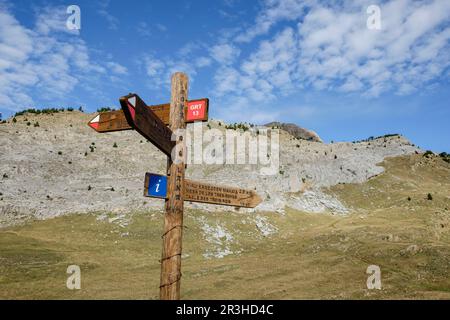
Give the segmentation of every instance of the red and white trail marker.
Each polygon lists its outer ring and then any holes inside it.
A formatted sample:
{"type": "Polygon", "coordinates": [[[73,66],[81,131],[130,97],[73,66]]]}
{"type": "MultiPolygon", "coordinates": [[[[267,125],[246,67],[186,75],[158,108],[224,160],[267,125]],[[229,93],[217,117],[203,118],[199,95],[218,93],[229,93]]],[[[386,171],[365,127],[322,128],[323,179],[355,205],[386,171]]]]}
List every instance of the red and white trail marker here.
{"type": "Polygon", "coordinates": [[[96,117],[91,120],[88,124],[89,126],[95,130],[98,130],[100,119],[100,115],[97,115],[96,117]]]}
{"type": "MultiPolygon", "coordinates": [[[[128,130],[132,130],[134,128],[129,125],[122,110],[111,110],[113,111],[102,112],[94,117],[88,124],[91,128],[100,133],[128,130]]],[[[201,99],[196,99],[188,102],[185,107],[185,123],[192,123],[198,121],[208,121],[208,116],[209,98],[203,98],[201,99]]],[[[156,114],[165,125],[169,125],[170,109],[170,103],[163,104],[146,106],[156,114]]],[[[135,98],[130,101],[130,105],[136,106],[136,100],[135,98]]]]}

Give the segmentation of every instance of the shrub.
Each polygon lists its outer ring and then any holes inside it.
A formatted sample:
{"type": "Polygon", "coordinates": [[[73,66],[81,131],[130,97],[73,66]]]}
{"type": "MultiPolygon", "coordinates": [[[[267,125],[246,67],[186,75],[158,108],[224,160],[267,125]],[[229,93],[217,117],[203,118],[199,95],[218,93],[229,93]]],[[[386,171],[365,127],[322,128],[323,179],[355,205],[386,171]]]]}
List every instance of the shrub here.
{"type": "Polygon", "coordinates": [[[98,108],[97,111],[98,112],[100,113],[105,112],[113,111],[113,109],[109,107],[101,107],[103,108],[98,108]]]}
{"type": "Polygon", "coordinates": [[[14,117],[12,120],[13,123],[16,123],[17,121],[18,120],[14,117]]]}
{"type": "Polygon", "coordinates": [[[424,157],[430,158],[428,157],[435,154],[431,151],[429,150],[428,150],[423,154],[423,158],[424,157]]]}
{"type": "Polygon", "coordinates": [[[439,154],[439,155],[443,161],[448,162],[446,163],[450,163],[450,154],[446,153],[447,152],[443,152],[439,154]]]}
{"type": "Polygon", "coordinates": [[[27,126],[30,126],[32,124],[29,122],[27,122],[27,126]]]}
{"type": "Polygon", "coordinates": [[[408,197],[407,200],[410,201],[412,200],[411,197],[408,197]]]}
{"type": "Polygon", "coordinates": [[[431,194],[432,193],[428,193],[427,198],[427,200],[431,200],[429,201],[433,200],[433,198],[431,194]]]}
{"type": "Polygon", "coordinates": [[[397,136],[399,140],[400,138],[400,134],[395,133],[393,134],[387,134],[380,136],[377,137],[371,136],[369,138],[361,140],[355,141],[353,143],[363,142],[367,142],[372,141],[378,139],[384,138],[384,142],[388,141],[387,140],[386,138],[392,137],[396,137],[397,136]]]}
{"type": "MultiPolygon", "coordinates": [[[[39,109],[29,108],[15,113],[14,117],[26,114],[26,113],[35,114],[51,114],[60,112],[64,112],[66,110],[63,108],[47,108],[39,109]]],[[[72,108],[67,108],[67,111],[71,111],[74,109],[72,108]]]]}
{"type": "Polygon", "coordinates": [[[62,155],[62,151],[58,151],[58,155],[62,155]]]}
{"type": "Polygon", "coordinates": [[[233,124],[228,125],[224,128],[229,129],[236,130],[240,129],[244,131],[244,132],[250,129],[251,128],[244,123],[235,123],[233,124]]]}
{"type": "Polygon", "coordinates": [[[88,189],[89,192],[92,188],[89,184],[88,189]]]}
{"type": "Polygon", "coordinates": [[[34,127],[40,127],[39,122],[35,122],[34,125],[34,127]]]}
{"type": "Polygon", "coordinates": [[[118,148],[118,146],[116,142],[115,142],[113,146],[113,148],[118,148]]]}

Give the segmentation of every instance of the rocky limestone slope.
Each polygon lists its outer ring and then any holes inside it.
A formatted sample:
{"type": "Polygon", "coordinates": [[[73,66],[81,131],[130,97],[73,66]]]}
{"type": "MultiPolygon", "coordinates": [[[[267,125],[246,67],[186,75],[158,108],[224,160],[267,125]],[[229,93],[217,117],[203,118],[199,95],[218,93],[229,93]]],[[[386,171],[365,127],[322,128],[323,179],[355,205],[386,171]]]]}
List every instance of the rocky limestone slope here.
{"type": "Polygon", "coordinates": [[[316,132],[300,127],[295,124],[289,123],[272,122],[265,125],[267,127],[272,127],[281,129],[287,132],[293,136],[297,138],[309,141],[318,142],[323,142],[322,140],[316,132]]]}
{"type": "MultiPolygon", "coordinates": [[[[124,213],[134,210],[163,209],[163,200],[143,198],[144,172],[165,173],[166,157],[137,133],[133,131],[98,134],[85,124],[95,115],[73,112],[39,115],[28,114],[17,117],[17,122],[0,123],[0,225],[4,226],[31,218],[42,219],[75,212],[81,213],[97,211],[124,213]]],[[[243,211],[275,211],[283,213],[286,206],[309,212],[345,213],[350,211],[334,195],[326,192],[323,188],[342,183],[362,182],[384,171],[378,164],[385,158],[420,151],[402,136],[395,136],[376,139],[372,141],[353,143],[348,142],[327,144],[299,139],[280,129],[279,139],[280,143],[279,165],[273,175],[262,174],[262,164],[227,164],[189,165],[186,174],[187,178],[212,183],[254,189],[262,196],[263,202],[255,209],[239,209],[243,211]]],[[[237,210],[233,208],[205,204],[187,203],[186,208],[200,208],[206,211],[223,210],[237,210]]],[[[219,132],[225,131],[223,122],[213,120],[202,125],[204,130],[211,128],[219,132]]],[[[256,135],[255,131],[251,133],[239,131],[238,135],[256,135]]],[[[240,152],[248,153],[248,148],[240,152]]],[[[192,131],[192,124],[187,128],[192,131]]]]}

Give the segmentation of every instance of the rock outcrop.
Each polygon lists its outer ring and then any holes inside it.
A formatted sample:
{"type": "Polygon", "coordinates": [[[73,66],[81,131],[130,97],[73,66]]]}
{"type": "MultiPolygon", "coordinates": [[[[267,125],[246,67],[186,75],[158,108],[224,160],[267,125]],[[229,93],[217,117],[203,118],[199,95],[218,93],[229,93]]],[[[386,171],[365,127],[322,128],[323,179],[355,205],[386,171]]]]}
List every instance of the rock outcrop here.
{"type": "Polygon", "coordinates": [[[316,142],[323,142],[322,140],[316,132],[300,127],[295,124],[289,123],[272,122],[265,125],[267,127],[279,128],[287,132],[293,136],[299,139],[316,142]]]}

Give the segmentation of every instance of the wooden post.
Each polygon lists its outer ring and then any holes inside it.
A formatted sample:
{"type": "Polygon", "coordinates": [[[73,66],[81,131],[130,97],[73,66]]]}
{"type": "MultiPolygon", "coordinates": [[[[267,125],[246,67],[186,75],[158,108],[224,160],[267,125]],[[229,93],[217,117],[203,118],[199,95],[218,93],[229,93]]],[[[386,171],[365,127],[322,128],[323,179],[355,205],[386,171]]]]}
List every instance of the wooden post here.
{"type": "MultiPolygon", "coordinates": [[[[164,230],[163,237],[163,245],[161,263],[160,294],[160,300],[176,300],[180,299],[181,260],[182,248],[183,214],[184,191],[185,161],[185,142],[183,137],[177,136],[176,146],[178,161],[169,157],[168,158],[167,174],[168,178],[167,193],[167,199],[165,205],[164,230]]],[[[171,91],[170,114],[169,124],[173,133],[176,133],[177,129],[185,129],[185,106],[188,100],[188,78],[186,74],[182,73],[176,73],[172,75],[171,84],[171,91]]]]}

